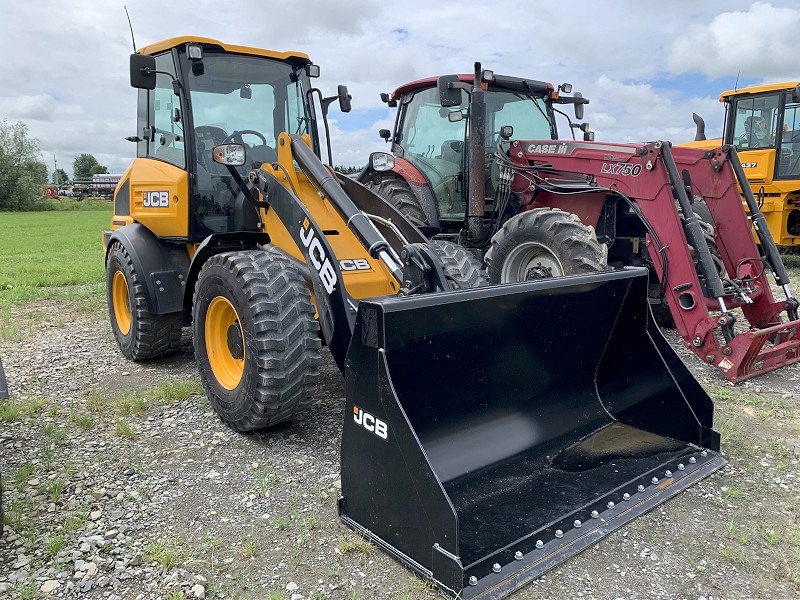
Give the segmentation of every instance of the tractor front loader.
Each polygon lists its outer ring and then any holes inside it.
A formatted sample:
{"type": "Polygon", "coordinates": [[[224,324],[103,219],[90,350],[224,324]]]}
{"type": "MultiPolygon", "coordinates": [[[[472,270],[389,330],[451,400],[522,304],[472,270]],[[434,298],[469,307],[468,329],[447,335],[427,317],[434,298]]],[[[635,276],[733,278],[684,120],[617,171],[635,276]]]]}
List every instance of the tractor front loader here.
{"type": "Polygon", "coordinates": [[[672,147],[668,142],[629,144],[594,142],[585,124],[570,126],[585,131],[584,141],[558,141],[555,123],[556,103],[574,103],[581,119],[583,96],[565,97],[547,83],[494,75],[476,63],[475,74],[425,79],[401,87],[387,100],[400,107],[392,140],[393,155],[374,153],[360,178],[437,239],[447,239],[467,247],[484,260],[490,282],[501,283],[595,272],[627,266],[646,266],[651,272],[650,303],[658,323],[665,326],[676,326],[687,347],[734,383],[800,360],[800,325],[797,300],[790,291],[788,274],[745,177],[734,146],[727,145],[708,150],[672,147]],[[736,185],[741,184],[761,250],[755,245],[736,185]],[[771,272],[785,300],[774,300],[767,273],[771,272]],[[545,140],[530,134],[546,134],[545,140]]]}
{"type": "MultiPolygon", "coordinates": [[[[321,162],[309,74],[317,70],[304,55],[263,51],[197,38],[177,38],[149,47],[132,56],[131,82],[140,89],[140,153],[116,190],[112,229],[105,233],[109,313],[122,352],[137,361],[171,352],[183,326],[191,326],[201,378],[211,404],[226,424],[238,431],[264,428],[302,415],[314,392],[324,342],[344,375],[346,390],[339,511],[343,521],[455,598],[500,598],[722,466],[711,401],[654,327],[647,305],[648,272],[637,268],[490,287],[473,254],[448,240],[428,240],[401,212],[356,181],[336,174],[321,162]],[[250,147],[241,136],[257,137],[250,147]]],[[[346,89],[337,95],[346,109],[346,89]]]]}

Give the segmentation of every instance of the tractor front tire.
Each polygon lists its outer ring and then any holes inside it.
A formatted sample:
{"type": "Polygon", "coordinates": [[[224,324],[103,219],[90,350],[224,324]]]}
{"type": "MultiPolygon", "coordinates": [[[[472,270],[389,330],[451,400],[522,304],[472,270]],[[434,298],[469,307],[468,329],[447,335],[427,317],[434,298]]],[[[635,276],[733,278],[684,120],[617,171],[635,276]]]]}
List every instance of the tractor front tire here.
{"type": "Polygon", "coordinates": [[[575,214],[552,208],[539,208],[518,214],[507,222],[492,238],[491,246],[485,257],[489,281],[493,284],[514,282],[559,276],[590,273],[608,270],[607,261],[608,247],[598,242],[593,227],[584,225],[575,214]]]}
{"type": "Polygon", "coordinates": [[[431,224],[418,198],[405,180],[396,178],[387,178],[380,181],[379,185],[369,181],[363,185],[383,198],[391,204],[405,216],[413,224],[418,227],[430,227],[431,224]]]}
{"type": "Polygon", "coordinates": [[[126,249],[120,243],[116,243],[109,249],[106,264],[106,280],[108,309],[113,333],[123,355],[133,361],[142,361],[156,358],[178,351],[183,321],[181,312],[159,315],[153,314],[148,311],[142,282],[126,249]]]}
{"type": "Polygon", "coordinates": [[[429,243],[443,264],[445,277],[454,284],[456,289],[464,289],[484,286],[488,284],[488,277],[486,273],[481,267],[481,263],[464,247],[454,243],[441,240],[433,240],[429,243]]]}
{"type": "Polygon", "coordinates": [[[321,360],[319,330],[309,292],[301,275],[278,249],[226,252],[211,257],[200,270],[193,303],[193,333],[195,352],[202,382],[213,408],[227,425],[238,432],[265,428],[292,419],[311,402],[318,378],[321,360]]]}

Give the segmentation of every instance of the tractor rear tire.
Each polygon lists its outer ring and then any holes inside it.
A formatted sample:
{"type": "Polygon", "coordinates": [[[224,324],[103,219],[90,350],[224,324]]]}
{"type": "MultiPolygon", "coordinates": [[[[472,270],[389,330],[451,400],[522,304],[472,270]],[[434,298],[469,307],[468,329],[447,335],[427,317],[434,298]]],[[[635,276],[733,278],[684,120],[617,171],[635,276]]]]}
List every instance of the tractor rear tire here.
{"type": "Polygon", "coordinates": [[[381,180],[380,184],[374,184],[371,180],[363,185],[386,200],[404,215],[413,224],[418,227],[430,227],[431,224],[419,200],[405,180],[396,178],[388,178],[381,180]]]}
{"type": "Polygon", "coordinates": [[[465,289],[484,286],[488,284],[488,277],[486,273],[481,267],[481,263],[464,247],[454,243],[442,240],[432,240],[430,243],[434,251],[443,263],[445,277],[455,285],[456,289],[465,289]]]}
{"type": "Polygon", "coordinates": [[[194,345],[202,382],[213,408],[227,425],[237,431],[250,431],[275,425],[292,419],[311,402],[316,387],[321,362],[319,328],[309,292],[301,275],[279,249],[253,250],[221,253],[210,258],[201,269],[196,286],[193,304],[193,329],[194,345]]]}
{"type": "Polygon", "coordinates": [[[112,330],[121,351],[125,357],[133,361],[145,361],[173,353],[178,349],[182,332],[183,318],[181,312],[156,315],[148,311],[142,282],[126,249],[120,243],[116,243],[109,249],[106,265],[107,302],[112,330]]]}
{"type": "Polygon", "coordinates": [[[608,270],[607,260],[608,250],[606,246],[597,241],[593,227],[584,225],[576,215],[559,209],[539,208],[518,214],[507,222],[493,237],[485,258],[489,280],[493,284],[514,282],[551,277],[599,272],[608,270]]]}

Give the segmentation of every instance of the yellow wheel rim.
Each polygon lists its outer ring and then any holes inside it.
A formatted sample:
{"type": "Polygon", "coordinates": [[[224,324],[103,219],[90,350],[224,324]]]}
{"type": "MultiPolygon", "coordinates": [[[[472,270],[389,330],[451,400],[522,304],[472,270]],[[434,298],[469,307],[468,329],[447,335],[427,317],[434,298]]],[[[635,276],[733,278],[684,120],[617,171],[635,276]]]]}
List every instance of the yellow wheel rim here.
{"type": "Polygon", "coordinates": [[[216,379],[221,386],[229,390],[233,390],[240,384],[244,372],[245,358],[244,341],[237,312],[229,300],[221,296],[217,296],[211,302],[207,310],[205,321],[205,345],[210,365],[216,379]]]}
{"type": "Polygon", "coordinates": [[[114,315],[118,329],[124,335],[128,335],[131,329],[132,318],[130,305],[128,285],[124,275],[121,271],[115,271],[112,284],[112,299],[114,315]]]}

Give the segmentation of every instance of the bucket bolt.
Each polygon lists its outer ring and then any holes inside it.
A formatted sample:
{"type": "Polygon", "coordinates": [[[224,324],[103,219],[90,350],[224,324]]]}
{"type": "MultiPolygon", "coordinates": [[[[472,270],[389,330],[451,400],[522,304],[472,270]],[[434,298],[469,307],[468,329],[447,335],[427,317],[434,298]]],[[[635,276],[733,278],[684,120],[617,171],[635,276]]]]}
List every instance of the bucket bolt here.
{"type": "Polygon", "coordinates": [[[690,456],[689,461],[691,464],[695,464],[697,461],[695,457],[691,457],[690,456]]]}
{"type": "Polygon", "coordinates": [[[544,544],[542,540],[537,540],[535,545],[537,549],[539,549],[543,548],[544,544]]]}
{"type": "Polygon", "coordinates": [[[665,472],[665,477],[669,478],[672,477],[673,473],[671,472],[673,471],[667,470],[665,472]]]}
{"type": "Polygon", "coordinates": [[[645,486],[640,484],[637,489],[638,493],[639,491],[640,493],[645,491],[645,486]]]}
{"type": "Polygon", "coordinates": [[[478,580],[476,576],[471,576],[469,579],[469,585],[474,586],[476,586],[478,582],[478,580]]]}
{"type": "Polygon", "coordinates": [[[726,346],[727,347],[724,347],[722,351],[724,355],[729,356],[732,354],[732,351],[730,347],[726,346]]]}
{"type": "Polygon", "coordinates": [[[651,481],[652,484],[657,484],[659,480],[658,479],[657,477],[653,477],[651,481]]]}
{"type": "Polygon", "coordinates": [[[579,528],[583,525],[582,524],[580,520],[575,520],[573,525],[574,525],[575,528],[579,528]]]}
{"type": "Polygon", "coordinates": [[[713,363],[715,359],[714,355],[710,354],[706,356],[706,360],[709,364],[713,363]]]}
{"type": "Polygon", "coordinates": [[[598,518],[599,516],[599,512],[595,510],[594,509],[591,513],[591,517],[594,518],[598,518]]]}
{"type": "Polygon", "coordinates": [[[493,567],[492,568],[493,572],[497,573],[501,572],[501,565],[498,563],[494,563],[493,567]]]}
{"type": "Polygon", "coordinates": [[[693,346],[697,347],[701,347],[702,345],[702,339],[700,336],[696,336],[692,341],[693,346]]]}
{"type": "Polygon", "coordinates": [[[515,560],[522,560],[523,558],[523,553],[520,551],[516,551],[514,556],[515,560]]]}
{"type": "Polygon", "coordinates": [[[609,501],[607,505],[607,508],[611,509],[612,508],[616,505],[615,504],[613,501],[609,501]]]}
{"type": "Polygon", "coordinates": [[[708,453],[707,450],[702,450],[701,452],[701,456],[703,457],[707,457],[708,453]]]}
{"type": "Polygon", "coordinates": [[[623,500],[626,501],[630,500],[630,494],[628,493],[624,493],[623,496],[623,500]]]}
{"type": "Polygon", "coordinates": [[[679,463],[677,468],[681,471],[685,470],[685,465],[683,463],[679,463]]]}
{"type": "Polygon", "coordinates": [[[562,530],[558,529],[557,531],[556,529],[555,536],[557,538],[562,538],[564,534],[562,530]]]}

